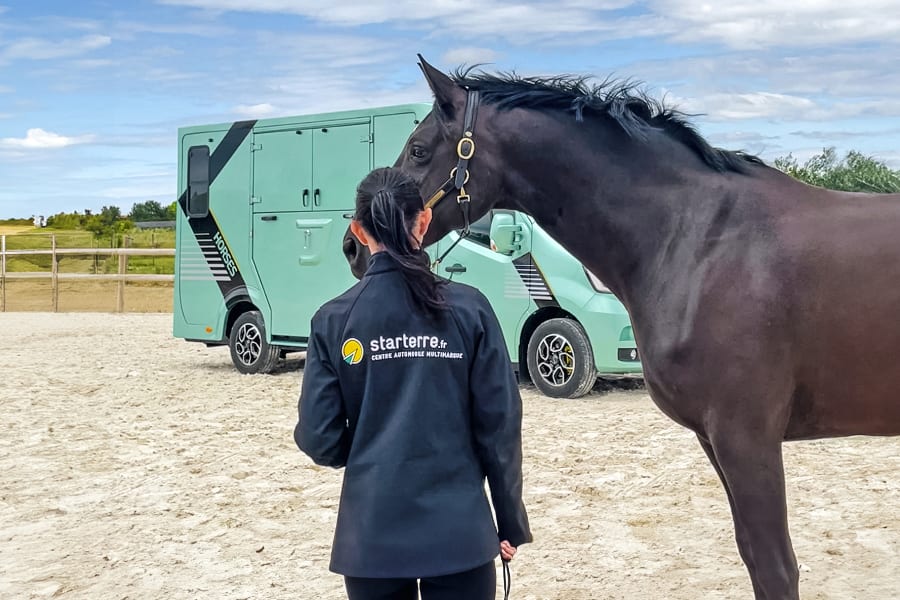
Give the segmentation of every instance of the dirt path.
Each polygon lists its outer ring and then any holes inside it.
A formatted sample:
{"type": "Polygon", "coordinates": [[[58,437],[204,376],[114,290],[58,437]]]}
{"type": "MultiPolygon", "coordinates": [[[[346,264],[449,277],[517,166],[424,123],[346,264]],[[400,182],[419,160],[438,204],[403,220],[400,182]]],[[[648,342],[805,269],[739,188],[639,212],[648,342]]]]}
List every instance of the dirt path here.
{"type": "MultiPolygon", "coordinates": [[[[326,570],[341,473],[313,466],[292,444],[300,371],[284,369],[274,376],[241,376],[234,372],[225,349],[212,350],[171,338],[171,315],[0,313],[0,407],[0,598],[171,599],[341,599],[341,579],[326,570]]],[[[525,390],[526,492],[536,543],[523,547],[513,566],[513,599],[723,599],[751,597],[749,580],[736,552],[725,495],[692,435],[661,415],[642,391],[596,394],[578,402],[552,400],[525,390]]],[[[900,439],[853,438],[785,445],[792,533],[802,571],[801,592],[805,599],[892,599],[900,596],[900,439]]]]}

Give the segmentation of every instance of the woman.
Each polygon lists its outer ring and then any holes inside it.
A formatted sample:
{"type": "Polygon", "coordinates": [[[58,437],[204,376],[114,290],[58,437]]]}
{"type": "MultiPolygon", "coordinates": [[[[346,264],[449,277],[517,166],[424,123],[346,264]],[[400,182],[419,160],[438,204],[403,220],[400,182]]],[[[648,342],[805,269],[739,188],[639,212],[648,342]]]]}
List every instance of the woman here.
{"type": "Polygon", "coordinates": [[[415,599],[420,588],[422,600],[494,599],[496,586],[495,556],[511,560],[518,546],[532,539],[522,498],[521,400],[498,321],[485,297],[474,288],[441,280],[432,274],[420,245],[431,219],[414,182],[400,171],[386,168],[373,171],[358,186],[352,231],[373,252],[367,273],[359,283],[321,308],[313,318],[299,405],[300,418],[294,433],[298,446],[318,464],[345,469],[330,569],[344,576],[349,600],[415,599]],[[487,478],[497,522],[496,528],[483,484],[487,478]]]}

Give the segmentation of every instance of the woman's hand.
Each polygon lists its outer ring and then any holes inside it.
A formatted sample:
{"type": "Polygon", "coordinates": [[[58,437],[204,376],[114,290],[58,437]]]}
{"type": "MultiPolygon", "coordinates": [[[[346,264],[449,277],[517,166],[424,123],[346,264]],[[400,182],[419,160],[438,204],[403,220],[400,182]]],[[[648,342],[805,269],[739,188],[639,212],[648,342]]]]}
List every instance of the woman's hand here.
{"type": "Polygon", "coordinates": [[[503,540],[500,544],[500,550],[501,558],[507,561],[511,560],[515,555],[517,551],[516,547],[511,546],[507,540],[503,540]]]}

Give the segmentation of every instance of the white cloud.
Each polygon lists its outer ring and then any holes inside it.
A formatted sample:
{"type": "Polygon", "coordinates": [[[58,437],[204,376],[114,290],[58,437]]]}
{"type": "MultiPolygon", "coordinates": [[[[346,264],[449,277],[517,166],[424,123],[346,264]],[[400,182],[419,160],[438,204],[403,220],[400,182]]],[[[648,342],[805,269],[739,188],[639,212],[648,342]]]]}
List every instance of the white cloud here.
{"type": "Polygon", "coordinates": [[[758,132],[742,131],[738,130],[733,132],[713,134],[717,144],[725,144],[730,146],[737,144],[762,144],[774,140],[778,140],[780,136],[772,135],[768,135],[758,132]]]}
{"type": "Polygon", "coordinates": [[[801,138],[820,141],[827,143],[832,143],[836,140],[846,140],[862,138],[867,139],[883,136],[887,136],[891,137],[900,135],[900,129],[890,129],[881,131],[863,130],[851,131],[829,130],[817,130],[809,131],[803,130],[791,131],[789,135],[801,138]]]}
{"type": "Polygon", "coordinates": [[[46,14],[34,19],[43,31],[60,29],[65,30],[94,31],[100,31],[104,29],[104,24],[101,20],[82,17],[62,16],[58,16],[50,14],[46,14]]]}
{"type": "Polygon", "coordinates": [[[628,65],[629,73],[648,81],[662,82],[674,80],[678,82],[690,81],[694,87],[711,89],[761,87],[799,96],[821,95],[855,97],[888,96],[900,95],[900,79],[894,75],[900,70],[900,53],[862,46],[849,48],[838,48],[811,53],[796,51],[790,53],[741,51],[708,55],[639,62],[628,65]]]}
{"type": "Polygon", "coordinates": [[[12,87],[1,85],[0,86],[0,94],[11,93],[14,91],[12,87]]]}
{"type": "Polygon", "coordinates": [[[443,64],[470,65],[491,63],[497,60],[499,53],[493,49],[467,46],[448,50],[441,57],[443,64]]]}
{"type": "Polygon", "coordinates": [[[37,38],[23,38],[14,41],[0,50],[0,63],[17,59],[46,60],[77,56],[107,46],[111,43],[111,37],[103,35],[87,35],[82,37],[56,41],[37,38]]]}
{"type": "Polygon", "coordinates": [[[769,92],[753,92],[751,93],[722,93],[706,95],[702,97],[685,99],[675,102],[684,112],[695,113],[702,113],[712,120],[756,119],[791,116],[811,112],[817,108],[816,103],[807,98],[769,92]]]}
{"type": "Polygon", "coordinates": [[[602,28],[600,14],[636,4],[634,0],[562,0],[525,3],[506,0],[434,0],[426,2],[419,0],[346,0],[339,3],[324,3],[319,0],[158,0],[164,4],[187,6],[217,12],[236,11],[293,14],[325,23],[344,26],[353,26],[384,23],[390,21],[408,23],[438,31],[461,33],[469,37],[488,32],[522,38],[533,36],[549,37],[556,32],[595,32],[602,28]]]}
{"type": "Polygon", "coordinates": [[[703,115],[709,121],[726,121],[756,119],[767,119],[777,121],[832,121],[857,117],[890,117],[900,115],[900,99],[888,98],[876,100],[865,100],[843,99],[839,101],[816,100],[806,97],[769,92],[757,91],[744,93],[713,93],[698,97],[676,100],[672,103],[684,112],[703,115]]]}
{"type": "Polygon", "coordinates": [[[174,177],[170,173],[167,177],[155,176],[147,176],[151,181],[142,183],[138,186],[133,182],[128,183],[118,186],[98,186],[97,196],[114,200],[157,198],[171,198],[174,194],[174,177]],[[157,178],[160,181],[152,181],[157,178]]]}
{"type": "Polygon", "coordinates": [[[234,107],[233,112],[238,115],[246,118],[257,119],[264,118],[274,114],[278,111],[272,104],[266,103],[248,105],[244,104],[234,107]]]}
{"type": "Polygon", "coordinates": [[[652,11],[671,20],[669,24],[671,37],[679,41],[716,41],[735,48],[788,47],[820,47],[852,42],[881,40],[896,43],[896,37],[900,32],[900,13],[896,0],[857,0],[851,3],[844,0],[809,0],[787,3],[782,0],[758,0],[751,2],[720,3],[709,0],[652,0],[649,5],[652,11]]]}
{"type": "Polygon", "coordinates": [[[400,22],[431,30],[436,34],[444,32],[469,39],[478,36],[495,35],[527,45],[538,41],[552,45],[577,45],[584,42],[627,37],[664,37],[681,42],[712,41],[736,48],[789,47],[824,47],[842,43],[877,40],[895,44],[900,33],[900,11],[895,0],[805,0],[786,5],[784,0],[758,0],[754,2],[714,3],[710,0],[651,0],[640,3],[634,0],[568,0],[525,2],[505,0],[348,0],[338,3],[324,3],[317,0],[159,0],[163,3],[204,9],[213,13],[236,11],[293,14],[323,23],[344,26],[400,22]],[[639,6],[641,12],[623,17],[619,9],[639,6]]]}
{"type": "Polygon", "coordinates": [[[35,150],[36,149],[52,149],[61,148],[73,145],[88,143],[94,140],[96,136],[90,135],[85,135],[73,137],[65,136],[39,128],[28,129],[24,138],[0,138],[0,148],[19,149],[35,150]]]}
{"type": "Polygon", "coordinates": [[[885,162],[888,167],[896,170],[900,170],[900,152],[892,149],[873,153],[872,155],[885,162]]]}
{"type": "Polygon", "coordinates": [[[429,2],[414,0],[379,1],[375,0],[346,0],[339,3],[324,3],[318,0],[159,0],[163,4],[178,5],[204,9],[214,12],[223,12],[232,11],[295,14],[326,22],[353,25],[380,23],[391,19],[420,20],[441,18],[462,11],[470,12],[478,6],[476,0],[436,0],[429,2]]]}
{"type": "Polygon", "coordinates": [[[894,76],[900,68],[900,54],[862,47],[840,48],[811,55],[795,52],[781,54],[773,50],[762,53],[739,51],[714,55],[639,62],[626,65],[626,70],[640,80],[654,82],[660,86],[650,88],[651,96],[660,97],[659,89],[668,90],[667,101],[685,112],[703,115],[705,121],[760,119],[783,122],[800,121],[826,121],[855,118],[887,120],[900,117],[900,79],[894,76]]]}
{"type": "Polygon", "coordinates": [[[228,96],[242,101],[242,106],[270,105],[283,114],[305,113],[355,108],[429,98],[424,81],[403,41],[351,35],[278,35],[260,33],[256,42],[261,56],[267,67],[258,77],[244,81],[244,75],[222,78],[217,83],[228,96]],[[421,86],[419,94],[409,94],[409,85],[421,86]]]}
{"type": "Polygon", "coordinates": [[[78,69],[96,69],[109,68],[119,63],[111,59],[75,59],[71,64],[78,69]]]}
{"type": "Polygon", "coordinates": [[[191,22],[173,24],[169,23],[156,23],[148,21],[124,21],[113,24],[117,36],[131,36],[144,33],[168,35],[188,35],[201,37],[218,38],[237,33],[230,27],[213,23],[191,22]]]}

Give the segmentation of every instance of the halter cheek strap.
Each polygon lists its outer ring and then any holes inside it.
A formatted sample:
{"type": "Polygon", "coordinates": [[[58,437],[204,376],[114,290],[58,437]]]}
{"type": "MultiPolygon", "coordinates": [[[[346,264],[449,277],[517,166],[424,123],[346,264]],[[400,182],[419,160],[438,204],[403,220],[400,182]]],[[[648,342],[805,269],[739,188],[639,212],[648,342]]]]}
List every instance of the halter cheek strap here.
{"type": "Polygon", "coordinates": [[[460,237],[434,262],[433,268],[437,267],[447,255],[463,238],[468,236],[470,232],[470,220],[469,216],[470,198],[463,187],[469,180],[468,164],[475,152],[475,143],[473,135],[480,93],[476,90],[468,90],[463,129],[463,135],[459,140],[456,148],[458,160],[456,167],[451,169],[449,177],[436,192],[429,197],[425,204],[425,208],[433,208],[442,199],[453,190],[458,190],[457,203],[463,215],[464,227],[460,233],[460,237]]]}
{"type": "Polygon", "coordinates": [[[456,167],[450,171],[450,176],[438,190],[431,195],[425,204],[425,208],[432,208],[452,190],[459,190],[458,202],[463,197],[468,198],[464,190],[464,184],[468,181],[469,175],[467,167],[470,159],[474,156],[475,144],[473,137],[473,133],[480,94],[478,90],[468,90],[463,133],[457,144],[457,151],[458,161],[456,167]]]}

